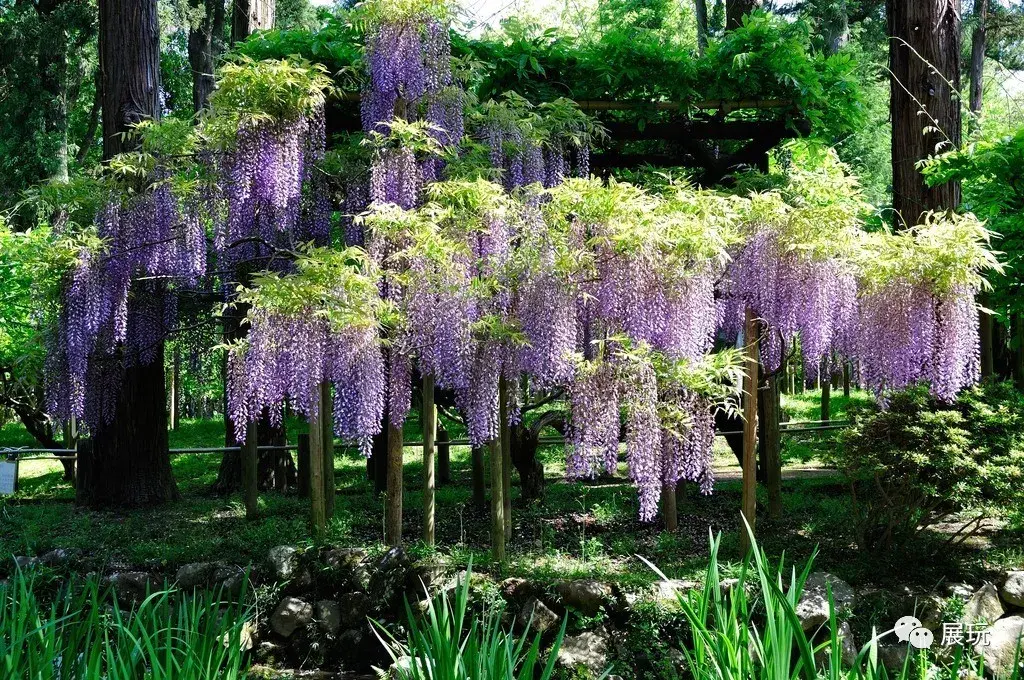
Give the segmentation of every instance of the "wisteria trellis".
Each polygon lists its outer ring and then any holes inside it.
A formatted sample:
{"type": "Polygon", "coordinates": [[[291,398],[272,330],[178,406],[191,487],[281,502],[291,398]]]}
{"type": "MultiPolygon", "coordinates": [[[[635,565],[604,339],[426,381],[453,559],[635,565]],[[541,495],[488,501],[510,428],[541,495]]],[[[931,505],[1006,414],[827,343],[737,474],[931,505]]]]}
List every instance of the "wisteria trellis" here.
{"type": "MultiPolygon", "coordinates": [[[[340,206],[330,206],[320,165],[325,155],[323,75],[310,70],[290,105],[249,116],[227,87],[210,128],[229,128],[228,142],[200,156],[212,179],[207,193],[174,193],[158,168],[140,194],[112,195],[95,219],[103,246],[83,249],[69,273],[49,367],[51,411],[100,423],[111,393],[99,367],[117,350],[140,362],[173,324],[174,304],[166,289],[197,284],[205,272],[208,225],[220,269],[248,266],[265,271],[239,293],[248,310],[249,335],[229,351],[227,403],[238,433],[265,409],[279,421],[286,398],[302,414],[314,409],[321,381],[333,383],[336,433],[367,454],[386,414],[398,426],[409,410],[413,368],[455,393],[475,445],[499,436],[498,378],[527,379],[531,390],[564,390],[568,409],[567,474],[576,478],[616,470],[623,439],[630,473],[639,491],[641,519],[653,518],[662,487],[686,478],[710,493],[714,410],[734,392],[721,386],[737,363],[711,351],[717,336],[734,334],[747,307],[767,326],[762,360],[771,369],[778,365],[784,343],[799,335],[809,369],[832,357],[859,360],[864,381],[879,392],[927,380],[938,397],[948,400],[977,377],[977,319],[974,299],[984,270],[993,266],[983,227],[970,217],[936,217],[912,233],[865,236],[859,229],[861,206],[854,186],[836,200],[822,200],[821,185],[840,182],[834,170],[792,178],[787,186],[741,197],[672,184],[648,191],[631,184],[588,179],[590,124],[564,101],[546,109],[511,96],[464,122],[465,97],[453,79],[447,26],[440,12],[382,13],[368,34],[366,86],[362,98],[363,128],[374,141],[368,168],[351,182],[340,206]],[[467,132],[487,147],[497,182],[448,164],[467,132]],[[331,208],[347,213],[346,251],[331,250],[331,208]],[[127,305],[131,289],[154,293],[146,304],[127,305]],[[971,257],[932,257],[952,244],[971,257]]],[[[249,71],[309,70],[308,65],[266,62],[233,66],[237,78],[249,71]]]]}

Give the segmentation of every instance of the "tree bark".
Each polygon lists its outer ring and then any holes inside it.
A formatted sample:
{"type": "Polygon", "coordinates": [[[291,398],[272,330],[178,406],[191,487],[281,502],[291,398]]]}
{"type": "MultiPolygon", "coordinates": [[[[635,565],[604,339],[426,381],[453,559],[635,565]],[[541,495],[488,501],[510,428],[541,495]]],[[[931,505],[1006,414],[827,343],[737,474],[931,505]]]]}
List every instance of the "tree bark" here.
{"type": "MultiPolygon", "coordinates": [[[[179,497],[169,458],[164,370],[164,344],[161,340],[154,349],[151,362],[145,365],[140,358],[122,350],[115,362],[97,369],[112,372],[120,387],[110,419],[94,428],[91,449],[79,463],[79,480],[76,497],[78,503],[92,507],[156,505],[179,497]]],[[[103,86],[103,155],[106,161],[136,143],[123,135],[133,125],[144,120],[159,118],[159,30],[156,0],[99,0],[99,55],[103,86]]],[[[162,309],[166,291],[162,284],[132,284],[127,333],[137,333],[136,324],[152,322],[137,311],[140,300],[162,309]]]]}
{"type": "Polygon", "coordinates": [[[704,56],[708,43],[708,21],[707,0],[695,0],[695,15],[698,51],[699,56],[704,56]]]}
{"type": "Polygon", "coordinates": [[[726,30],[730,30],[742,26],[742,20],[744,16],[748,15],[763,5],[763,0],[726,0],[726,30]]]}
{"type": "Polygon", "coordinates": [[[484,462],[484,451],[482,447],[473,447],[471,453],[472,501],[473,505],[478,508],[483,508],[486,504],[484,462]]]}
{"type": "Polygon", "coordinates": [[[243,497],[247,520],[255,520],[258,516],[258,491],[257,466],[258,426],[254,421],[246,424],[246,437],[242,446],[241,459],[243,497]]]}
{"type": "Polygon", "coordinates": [[[669,532],[676,532],[678,529],[677,488],[677,484],[667,484],[662,487],[662,494],[661,498],[662,504],[662,512],[665,530],[669,532]]]}
{"type": "Polygon", "coordinates": [[[825,52],[830,55],[838,52],[849,41],[849,18],[846,3],[840,2],[829,6],[827,14],[819,19],[820,31],[825,44],[825,52]]]}
{"type": "Polygon", "coordinates": [[[821,386],[820,419],[823,421],[829,421],[831,416],[831,392],[832,384],[831,375],[828,373],[829,369],[829,364],[828,359],[824,359],[821,365],[821,386]]]}
{"type": "Polygon", "coordinates": [[[439,417],[436,422],[437,474],[437,485],[442,486],[451,483],[450,453],[449,433],[439,417]]]}
{"type": "Polygon", "coordinates": [[[489,448],[491,504],[491,554],[494,561],[501,563],[505,562],[506,552],[506,526],[504,514],[505,508],[503,489],[503,458],[500,436],[490,442],[489,448]]]}
{"type": "Polygon", "coordinates": [[[764,454],[765,481],[768,493],[769,517],[778,518],[782,516],[782,468],[780,423],[781,417],[781,411],[779,378],[780,372],[769,376],[767,380],[767,388],[763,395],[764,407],[763,411],[765,419],[764,432],[765,439],[764,448],[764,454]]]}
{"type": "Polygon", "coordinates": [[[276,0],[233,0],[231,39],[232,43],[244,40],[252,33],[261,30],[268,30],[274,28],[276,0]]]}
{"type": "Polygon", "coordinates": [[[972,115],[969,120],[969,126],[973,129],[977,124],[977,115],[982,109],[983,100],[984,68],[985,54],[987,46],[987,28],[989,0],[975,0],[975,25],[972,35],[972,46],[970,70],[970,99],[969,104],[972,115]]]}
{"type": "Polygon", "coordinates": [[[203,9],[202,18],[190,27],[188,39],[188,55],[193,77],[193,99],[194,109],[197,113],[206,107],[214,87],[214,78],[215,62],[223,46],[223,36],[225,25],[225,7],[224,0],[190,0],[190,7],[195,10],[203,9]]]}
{"type": "MultiPolygon", "coordinates": [[[[744,326],[745,358],[746,375],[743,382],[744,389],[743,408],[744,421],[741,511],[751,534],[754,530],[756,511],[756,464],[757,452],[758,374],[760,356],[758,338],[758,324],[752,312],[748,307],[744,326]]],[[[751,548],[751,541],[746,527],[740,526],[740,556],[745,556],[751,548]]]]}
{"type": "Polygon", "coordinates": [[[890,41],[889,63],[891,74],[891,97],[890,108],[892,123],[893,210],[896,227],[908,227],[917,224],[923,212],[954,210],[961,202],[960,182],[951,182],[933,187],[927,187],[915,164],[933,154],[959,147],[961,141],[960,70],[960,0],[889,0],[887,6],[890,41]]]}
{"type": "Polygon", "coordinates": [[[385,543],[393,547],[402,545],[403,495],[403,452],[404,444],[402,428],[389,424],[387,431],[387,494],[385,524],[385,543]]]}

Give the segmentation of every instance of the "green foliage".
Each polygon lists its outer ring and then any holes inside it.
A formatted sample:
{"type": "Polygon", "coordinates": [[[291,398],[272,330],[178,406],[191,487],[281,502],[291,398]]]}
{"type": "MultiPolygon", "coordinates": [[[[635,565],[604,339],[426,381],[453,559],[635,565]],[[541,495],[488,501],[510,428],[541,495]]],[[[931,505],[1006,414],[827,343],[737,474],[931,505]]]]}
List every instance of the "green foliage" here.
{"type": "MultiPolygon", "coordinates": [[[[738,581],[726,586],[718,559],[721,538],[711,537],[710,557],[701,588],[678,595],[679,606],[692,631],[692,642],[682,647],[687,668],[696,680],[902,680],[926,676],[953,680],[984,664],[959,647],[946,657],[941,666],[929,668],[929,653],[911,648],[906,661],[897,669],[889,672],[879,661],[879,641],[893,631],[881,633],[872,630],[870,639],[857,653],[849,666],[845,661],[836,608],[829,588],[827,595],[829,608],[828,632],[816,640],[814,631],[804,632],[796,610],[815,559],[814,554],[800,567],[787,569],[783,558],[775,566],[750,533],[753,548],[741,565],[738,581]]],[[[1020,672],[1016,669],[1011,680],[1017,680],[1020,672]]],[[[647,562],[656,572],[661,573],[653,564],[647,562]]]]}
{"type": "Polygon", "coordinates": [[[217,89],[211,97],[211,113],[204,122],[204,133],[216,143],[231,145],[240,125],[252,122],[268,122],[272,124],[291,122],[322,109],[328,95],[335,89],[325,66],[294,58],[288,59],[255,61],[243,56],[222,65],[217,89]]]}
{"type": "Polygon", "coordinates": [[[249,666],[242,650],[242,638],[249,614],[245,607],[215,594],[186,595],[173,591],[156,591],[131,610],[100,587],[96,578],[64,583],[50,604],[44,600],[45,583],[32,574],[16,572],[11,579],[0,584],[0,669],[5,677],[56,680],[60,678],[107,678],[111,680],[206,680],[213,677],[234,680],[244,678],[249,666]]]}
{"type": "Polygon", "coordinates": [[[995,139],[982,139],[970,144],[963,149],[952,151],[930,160],[923,165],[922,171],[929,183],[934,185],[953,180],[963,181],[965,207],[987,222],[987,226],[993,233],[994,247],[1000,251],[1005,268],[990,279],[994,290],[986,304],[1001,315],[1008,315],[1024,311],[1018,289],[1024,259],[1024,129],[1011,135],[995,139]]]}
{"type": "Polygon", "coordinates": [[[527,635],[520,637],[505,629],[502,623],[501,610],[488,607],[481,617],[467,616],[472,570],[471,564],[464,577],[454,591],[453,600],[444,589],[427,602],[427,608],[421,619],[406,602],[408,636],[406,644],[399,643],[381,624],[374,622],[375,632],[395,662],[396,677],[402,680],[549,680],[552,676],[558,651],[565,633],[565,619],[541,669],[541,633],[536,633],[531,640],[527,635]]]}
{"type": "Polygon", "coordinates": [[[953,406],[935,402],[922,387],[891,395],[885,409],[855,410],[851,428],[841,437],[841,446],[828,456],[828,461],[843,472],[850,484],[859,545],[864,550],[884,549],[909,540],[925,528],[953,514],[966,511],[985,517],[987,507],[1012,502],[1024,480],[1024,443],[1021,438],[1021,396],[1007,387],[984,387],[968,392],[953,406]]]}

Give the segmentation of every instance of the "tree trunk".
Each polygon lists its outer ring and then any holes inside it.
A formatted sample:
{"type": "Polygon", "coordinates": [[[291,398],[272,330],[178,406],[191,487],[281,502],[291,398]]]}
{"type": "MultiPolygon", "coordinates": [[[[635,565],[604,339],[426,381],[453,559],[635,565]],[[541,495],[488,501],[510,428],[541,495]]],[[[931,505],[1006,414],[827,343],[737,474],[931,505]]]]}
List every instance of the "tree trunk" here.
{"type": "Polygon", "coordinates": [[[972,35],[972,46],[970,70],[970,99],[969,104],[972,115],[969,120],[969,125],[973,130],[977,123],[977,114],[981,113],[983,102],[984,68],[985,54],[987,46],[987,28],[989,0],[975,0],[975,25],[972,35]]]}
{"type": "Polygon", "coordinates": [[[1018,390],[1024,390],[1024,314],[1017,313],[1012,317],[1012,331],[1013,335],[1012,348],[1012,375],[1014,383],[1018,390]]]}
{"type": "Polygon", "coordinates": [[[698,52],[699,56],[704,56],[708,43],[708,21],[707,0],[695,0],[695,15],[698,52]]]}
{"type": "Polygon", "coordinates": [[[953,211],[959,204],[961,196],[959,181],[927,187],[915,164],[935,153],[959,147],[961,141],[960,74],[960,0],[888,0],[888,24],[890,39],[891,96],[893,191],[893,206],[897,228],[916,225],[924,211],[953,211]]]}
{"type": "Polygon", "coordinates": [[[180,368],[181,358],[179,349],[175,347],[172,357],[172,363],[170,377],[169,397],[170,401],[169,407],[170,425],[170,430],[177,430],[179,426],[180,416],[180,368]]]}
{"type": "Polygon", "coordinates": [[[241,462],[243,497],[247,520],[255,520],[258,516],[257,446],[258,446],[257,423],[249,422],[246,426],[246,435],[241,452],[241,462]]]}
{"type": "Polygon", "coordinates": [[[252,33],[261,30],[273,29],[275,17],[275,0],[233,0],[232,24],[231,29],[231,39],[232,43],[244,40],[252,33]]]}
{"type": "Polygon", "coordinates": [[[500,421],[499,430],[500,447],[502,459],[502,481],[503,517],[505,524],[504,532],[506,539],[511,536],[512,529],[511,490],[511,430],[508,420],[508,394],[507,381],[503,375],[499,379],[499,417],[500,421]]]}
{"type": "MultiPolygon", "coordinates": [[[[56,146],[52,148],[52,156],[47,163],[48,177],[54,181],[65,182],[69,180],[68,137],[68,107],[67,56],[69,46],[66,40],[66,33],[58,26],[46,26],[48,39],[58,41],[40,47],[38,58],[38,64],[41,90],[46,94],[47,105],[44,114],[44,134],[48,145],[51,139],[56,140],[56,146]]],[[[35,8],[44,24],[60,6],[64,0],[40,0],[35,8]]]]}
{"type": "Polygon", "coordinates": [[[471,452],[472,502],[475,507],[480,508],[485,507],[486,503],[484,463],[484,451],[482,447],[473,447],[471,452]]]}
{"type": "Polygon", "coordinates": [[[491,504],[491,554],[494,561],[501,563],[505,562],[506,552],[506,526],[504,514],[505,508],[503,489],[504,488],[502,467],[503,457],[500,436],[490,442],[489,448],[491,504]]]}
{"type": "MultiPolygon", "coordinates": [[[[112,377],[120,386],[111,419],[94,428],[91,451],[79,462],[79,480],[76,497],[78,503],[89,506],[139,506],[159,504],[179,497],[170,464],[167,427],[167,399],[164,372],[164,344],[161,340],[153,350],[153,357],[149,364],[143,364],[140,357],[122,353],[116,366],[108,365],[99,369],[114,372],[112,377]]],[[[103,157],[109,159],[135,143],[122,135],[138,122],[159,117],[159,30],[156,0],[99,0],[99,55],[103,84],[103,157]]],[[[151,322],[138,313],[137,302],[143,300],[162,308],[166,291],[161,284],[133,285],[128,314],[128,334],[138,333],[137,324],[151,322]]]]}
{"type": "Polygon", "coordinates": [[[437,474],[437,484],[441,486],[449,484],[451,480],[450,455],[449,433],[439,417],[436,424],[437,474]]]}
{"type": "Polygon", "coordinates": [[[763,0],[726,0],[726,30],[730,30],[742,26],[742,20],[744,16],[748,15],[763,5],[763,0]]]}
{"type": "Polygon", "coordinates": [[[201,9],[203,13],[201,19],[190,27],[188,39],[188,55],[193,78],[193,104],[196,112],[206,108],[210,95],[214,88],[214,78],[215,62],[222,48],[225,17],[224,0],[190,0],[190,7],[195,11],[201,9]]]}
{"type": "Polygon", "coordinates": [[[662,494],[661,498],[662,504],[662,512],[665,530],[669,532],[676,532],[678,529],[677,490],[677,484],[667,484],[662,487],[662,494]]]}
{"type": "Polygon", "coordinates": [[[159,343],[156,360],[148,364],[136,363],[123,372],[113,418],[109,424],[97,427],[87,451],[79,450],[76,503],[88,507],[137,507],[158,505],[179,498],[171,467],[168,449],[166,408],[163,393],[163,344],[159,343]]]}
{"type": "Polygon", "coordinates": [[[846,3],[842,2],[830,6],[825,15],[819,19],[820,30],[825,46],[825,53],[830,55],[838,52],[849,41],[849,20],[846,3]]]}

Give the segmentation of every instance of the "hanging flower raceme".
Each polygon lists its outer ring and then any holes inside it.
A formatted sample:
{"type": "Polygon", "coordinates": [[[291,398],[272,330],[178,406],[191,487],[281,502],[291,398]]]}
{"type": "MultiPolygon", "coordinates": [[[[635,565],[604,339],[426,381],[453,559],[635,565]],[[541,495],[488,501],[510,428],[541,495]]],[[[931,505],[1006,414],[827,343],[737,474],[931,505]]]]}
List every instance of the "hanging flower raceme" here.
{"type": "Polygon", "coordinates": [[[112,419],[124,367],[149,364],[159,357],[165,336],[177,325],[176,291],[197,285],[206,268],[206,239],[199,202],[193,198],[196,183],[194,166],[178,161],[183,144],[192,144],[192,132],[173,122],[164,125],[144,124],[135,132],[141,140],[140,151],[115,157],[110,164],[110,173],[101,178],[53,189],[64,212],[76,218],[62,225],[61,234],[75,254],[67,263],[57,322],[50,337],[47,364],[47,392],[50,412],[57,417],[81,419],[88,427],[103,424],[112,419]]]}
{"type": "Polygon", "coordinates": [[[227,384],[228,408],[239,441],[243,440],[246,424],[258,419],[266,408],[274,425],[281,425],[286,398],[297,412],[310,416],[319,403],[321,383],[328,381],[335,385],[334,410],[335,433],[369,455],[372,436],[380,432],[384,404],[385,370],[377,323],[380,305],[375,264],[358,249],[335,251],[310,246],[289,255],[294,263],[294,273],[263,272],[255,276],[252,287],[240,290],[237,304],[248,305],[249,336],[229,347],[227,384]]]}
{"type": "Polygon", "coordinates": [[[859,217],[864,208],[855,182],[833,172],[801,173],[784,190],[753,194],[743,220],[743,241],[737,248],[720,287],[723,331],[734,339],[742,326],[746,308],[750,308],[766,327],[761,348],[762,360],[768,372],[779,370],[785,346],[798,334],[802,344],[806,375],[816,375],[823,359],[837,353],[850,357],[850,344],[856,319],[856,271],[850,261],[859,240],[859,217]],[[833,184],[834,193],[824,197],[819,195],[819,185],[833,184]]]}
{"type": "Polygon", "coordinates": [[[920,226],[898,234],[884,232],[870,235],[861,254],[861,290],[856,350],[863,382],[877,392],[901,389],[918,382],[928,382],[935,397],[951,402],[960,390],[976,382],[980,374],[978,309],[974,297],[984,284],[983,273],[1001,268],[988,246],[990,235],[974,216],[927,214],[920,226]]]}
{"type": "Polygon", "coordinates": [[[211,114],[204,122],[204,133],[223,150],[213,163],[225,206],[216,226],[216,242],[222,263],[235,267],[245,264],[250,269],[266,267],[275,250],[311,241],[323,246],[329,243],[331,205],[326,176],[315,169],[325,156],[325,95],[332,83],[323,68],[305,62],[244,60],[224,65],[218,87],[211,100],[211,114]]]}
{"type": "Polygon", "coordinates": [[[472,121],[477,135],[488,147],[491,166],[502,171],[504,184],[510,190],[536,183],[549,187],[555,186],[568,177],[589,177],[589,150],[594,141],[604,135],[604,131],[571,100],[561,98],[535,107],[520,95],[509,92],[498,101],[490,100],[484,104],[477,119],[472,121]]]}

